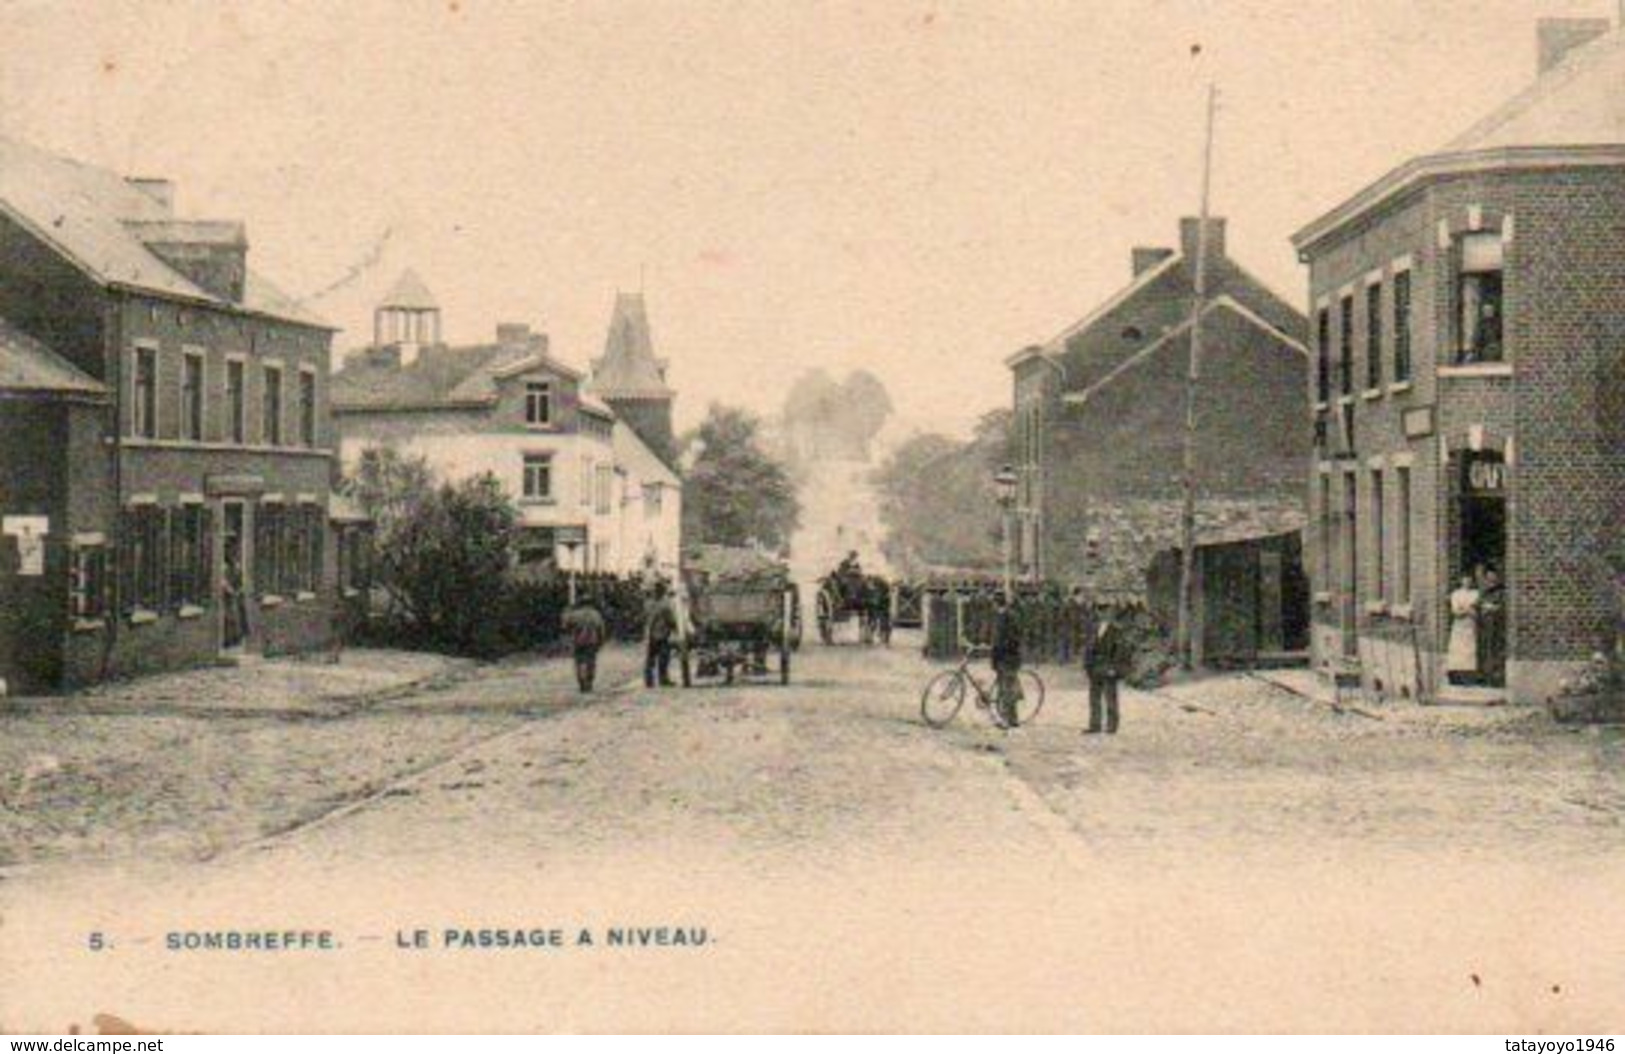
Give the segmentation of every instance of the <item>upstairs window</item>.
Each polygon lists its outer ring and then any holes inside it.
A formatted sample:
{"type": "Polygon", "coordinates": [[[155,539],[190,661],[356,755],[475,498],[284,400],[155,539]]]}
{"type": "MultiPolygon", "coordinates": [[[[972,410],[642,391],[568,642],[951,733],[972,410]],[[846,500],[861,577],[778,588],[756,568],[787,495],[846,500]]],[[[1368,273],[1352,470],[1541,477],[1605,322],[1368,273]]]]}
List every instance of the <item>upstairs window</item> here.
{"type": "Polygon", "coordinates": [[[1382,361],[1384,340],[1382,302],[1382,284],[1374,282],[1366,287],[1366,319],[1367,327],[1366,350],[1366,389],[1378,389],[1382,383],[1382,361]]]}
{"type": "Polygon", "coordinates": [[[1316,330],[1317,352],[1317,401],[1322,404],[1329,402],[1331,385],[1330,376],[1330,323],[1329,310],[1323,306],[1317,313],[1316,330]]]}
{"type": "Polygon", "coordinates": [[[313,370],[303,369],[299,375],[299,437],[301,445],[307,448],[314,448],[317,444],[317,417],[316,374],[313,370]]]}
{"type": "Polygon", "coordinates": [[[240,445],[246,443],[246,372],[245,363],[240,360],[228,360],[226,364],[226,423],[228,442],[240,445]]]}
{"type": "Polygon", "coordinates": [[[205,359],[200,353],[185,353],[183,357],[181,397],[182,439],[200,443],[204,438],[204,379],[205,359]]]}
{"type": "Polygon", "coordinates": [[[280,367],[267,365],[264,369],[264,383],[262,413],[262,426],[263,442],[270,446],[281,446],[283,441],[282,402],[283,373],[280,367]]]}
{"type": "Polygon", "coordinates": [[[1396,272],[1393,278],[1393,382],[1398,383],[1408,382],[1412,376],[1411,344],[1412,340],[1412,287],[1410,270],[1396,272]]]}
{"type": "Polygon", "coordinates": [[[155,348],[140,347],[134,351],[134,394],[132,427],[135,436],[148,439],[157,438],[157,388],[158,354],[155,348]]]}
{"type": "Polygon", "coordinates": [[[1456,364],[1501,363],[1504,358],[1503,331],[1503,268],[1504,248],[1500,233],[1480,232],[1466,235],[1458,241],[1456,291],[1457,303],[1456,364]]]}
{"type": "Polygon", "coordinates": [[[1348,396],[1353,395],[1354,359],[1354,299],[1352,295],[1341,298],[1340,305],[1339,390],[1341,395],[1348,396]]]}
{"type": "Polygon", "coordinates": [[[525,415],[527,424],[541,426],[550,425],[553,419],[552,408],[552,385],[545,382],[531,382],[525,386],[525,415]]]}
{"type": "Polygon", "coordinates": [[[522,495],[526,500],[541,501],[551,500],[553,496],[552,473],[552,459],[549,454],[524,455],[523,461],[522,495]]]}

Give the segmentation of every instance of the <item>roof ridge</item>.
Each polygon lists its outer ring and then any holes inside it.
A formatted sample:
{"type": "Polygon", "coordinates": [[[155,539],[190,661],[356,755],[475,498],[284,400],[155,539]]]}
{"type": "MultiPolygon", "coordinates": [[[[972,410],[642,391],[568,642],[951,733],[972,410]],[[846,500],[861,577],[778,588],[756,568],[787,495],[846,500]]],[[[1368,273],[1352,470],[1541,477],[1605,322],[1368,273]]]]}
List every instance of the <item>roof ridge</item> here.
{"type": "Polygon", "coordinates": [[[1590,73],[1592,69],[1625,45],[1625,27],[1615,27],[1608,32],[1575,47],[1554,65],[1475,122],[1434,153],[1450,153],[1471,149],[1474,143],[1527,113],[1536,105],[1574,81],[1590,73]]]}

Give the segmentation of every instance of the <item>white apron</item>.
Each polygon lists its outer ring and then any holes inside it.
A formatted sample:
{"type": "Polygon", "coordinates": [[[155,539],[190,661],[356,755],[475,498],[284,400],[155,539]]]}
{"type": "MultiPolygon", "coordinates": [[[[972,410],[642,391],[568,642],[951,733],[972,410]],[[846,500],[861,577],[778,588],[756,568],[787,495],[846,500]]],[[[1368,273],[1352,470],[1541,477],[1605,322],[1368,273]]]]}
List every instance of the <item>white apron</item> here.
{"type": "Polygon", "coordinates": [[[1477,617],[1478,591],[1473,589],[1458,589],[1450,594],[1449,600],[1452,619],[1448,643],[1447,660],[1447,671],[1452,673],[1463,672],[1476,672],[1478,668],[1477,617]]]}

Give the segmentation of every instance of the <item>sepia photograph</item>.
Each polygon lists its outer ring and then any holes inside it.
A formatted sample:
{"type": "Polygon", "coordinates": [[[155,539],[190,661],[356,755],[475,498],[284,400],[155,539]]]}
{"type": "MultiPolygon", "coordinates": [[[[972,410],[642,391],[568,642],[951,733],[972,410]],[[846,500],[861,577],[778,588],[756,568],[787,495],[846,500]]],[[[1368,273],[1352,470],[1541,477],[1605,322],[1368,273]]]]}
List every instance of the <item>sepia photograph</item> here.
{"type": "Polygon", "coordinates": [[[1428,1034],[1566,1038],[1588,1053],[1625,1028],[1625,2],[1607,0],[0,0],[0,1032],[19,1034],[1428,1034]]]}

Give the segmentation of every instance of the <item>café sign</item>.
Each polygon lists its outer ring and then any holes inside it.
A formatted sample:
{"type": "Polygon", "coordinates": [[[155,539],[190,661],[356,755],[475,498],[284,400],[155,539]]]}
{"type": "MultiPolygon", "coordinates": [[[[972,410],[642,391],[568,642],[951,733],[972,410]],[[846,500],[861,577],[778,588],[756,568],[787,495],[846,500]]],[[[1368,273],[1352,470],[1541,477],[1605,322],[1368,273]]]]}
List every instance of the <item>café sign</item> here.
{"type": "Polygon", "coordinates": [[[1468,452],[1464,459],[1463,467],[1465,492],[1473,496],[1499,497],[1504,495],[1506,488],[1506,463],[1500,455],[1484,452],[1468,452]]]}

